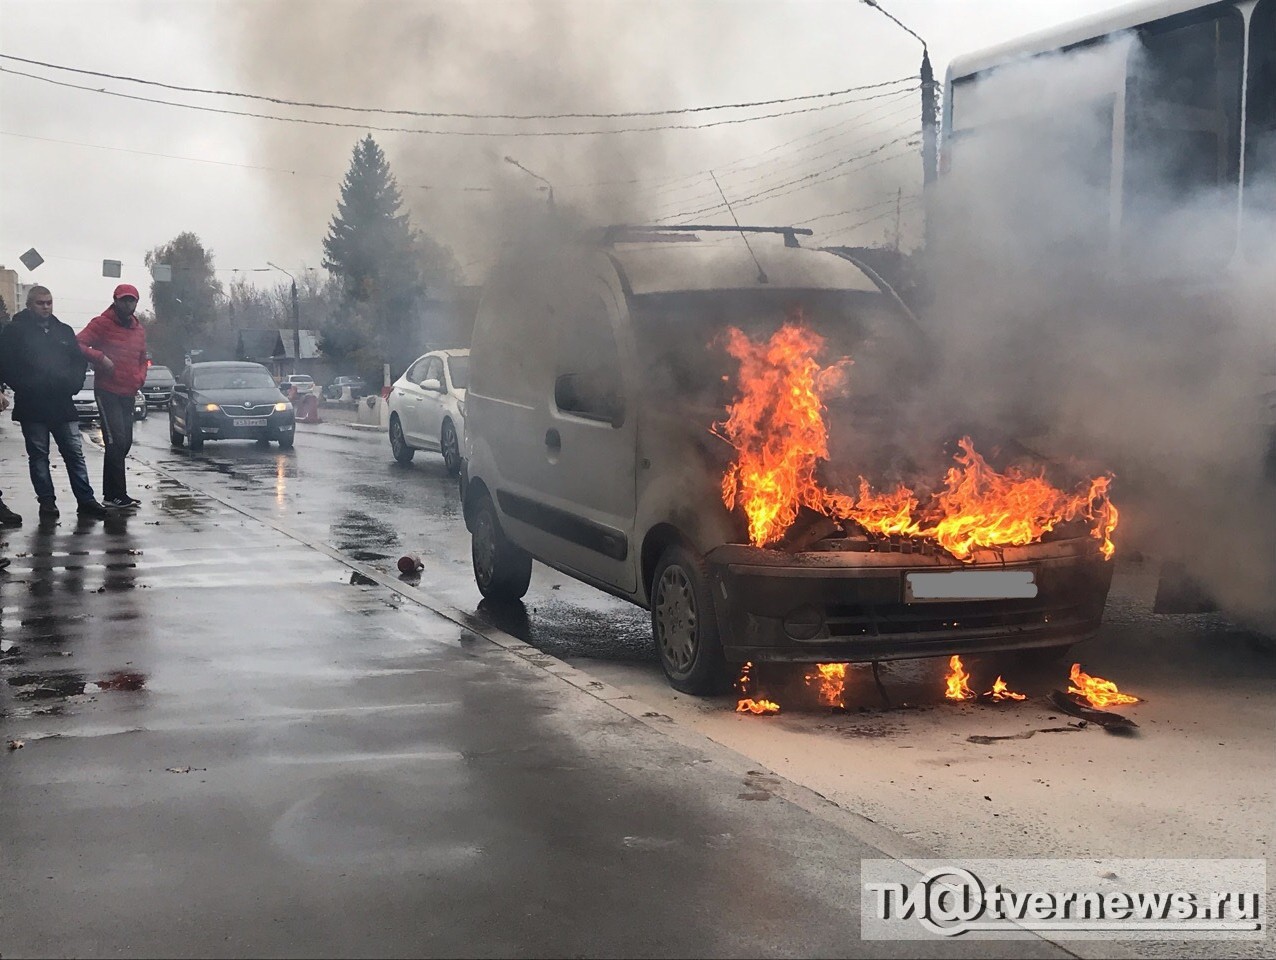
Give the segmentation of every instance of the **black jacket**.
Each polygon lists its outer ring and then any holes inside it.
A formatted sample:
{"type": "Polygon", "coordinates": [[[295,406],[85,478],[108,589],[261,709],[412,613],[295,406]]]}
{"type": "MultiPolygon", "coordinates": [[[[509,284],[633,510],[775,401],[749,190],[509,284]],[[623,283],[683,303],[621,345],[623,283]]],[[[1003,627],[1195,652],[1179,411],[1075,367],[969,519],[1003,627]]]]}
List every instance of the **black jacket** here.
{"type": "Polygon", "coordinates": [[[13,420],[21,422],[55,424],[79,420],[72,398],[83,386],[88,364],[70,327],[51,315],[45,328],[30,310],[22,310],[0,333],[0,380],[12,388],[14,395],[13,420]]]}

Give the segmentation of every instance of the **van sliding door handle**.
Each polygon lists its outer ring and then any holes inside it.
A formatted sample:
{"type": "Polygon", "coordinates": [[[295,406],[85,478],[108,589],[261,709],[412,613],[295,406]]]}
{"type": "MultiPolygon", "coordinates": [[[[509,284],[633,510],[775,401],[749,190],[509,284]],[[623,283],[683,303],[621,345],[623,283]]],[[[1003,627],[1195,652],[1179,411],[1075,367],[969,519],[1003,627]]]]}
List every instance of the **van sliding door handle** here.
{"type": "Polygon", "coordinates": [[[558,430],[551,428],[545,433],[545,446],[555,453],[560,450],[562,443],[560,434],[558,430]]]}

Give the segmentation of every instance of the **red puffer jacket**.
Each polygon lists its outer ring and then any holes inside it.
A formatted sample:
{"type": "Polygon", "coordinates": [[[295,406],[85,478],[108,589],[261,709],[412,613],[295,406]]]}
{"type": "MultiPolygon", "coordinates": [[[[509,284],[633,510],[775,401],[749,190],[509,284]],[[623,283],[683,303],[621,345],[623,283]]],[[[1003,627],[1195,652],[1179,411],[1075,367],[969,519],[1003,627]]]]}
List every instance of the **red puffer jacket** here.
{"type": "Polygon", "coordinates": [[[117,320],[113,305],[92,321],[76,335],[81,350],[95,369],[95,389],[130,397],[136,394],[145,381],[147,369],[146,331],[140,321],[132,317],[128,326],[122,326],[117,320]],[[102,357],[108,357],[115,366],[109,374],[101,369],[102,357]]]}

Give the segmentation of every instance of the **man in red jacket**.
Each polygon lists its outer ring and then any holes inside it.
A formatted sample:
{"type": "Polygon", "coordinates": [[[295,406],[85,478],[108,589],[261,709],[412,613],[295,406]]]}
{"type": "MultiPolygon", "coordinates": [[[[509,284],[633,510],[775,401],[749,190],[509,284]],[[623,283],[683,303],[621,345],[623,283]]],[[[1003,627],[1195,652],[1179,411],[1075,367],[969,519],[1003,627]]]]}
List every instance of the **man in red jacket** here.
{"type": "Polygon", "coordinates": [[[103,504],[109,509],[132,509],[140,506],[140,501],[128,495],[125,460],[132,443],[134,398],[145,381],[147,366],[146,332],[134,315],[139,298],[137,288],[130,284],[120,284],[114,289],[112,306],[91,321],[77,336],[81,350],[95,370],[95,391],[105,444],[103,483],[103,504]]]}

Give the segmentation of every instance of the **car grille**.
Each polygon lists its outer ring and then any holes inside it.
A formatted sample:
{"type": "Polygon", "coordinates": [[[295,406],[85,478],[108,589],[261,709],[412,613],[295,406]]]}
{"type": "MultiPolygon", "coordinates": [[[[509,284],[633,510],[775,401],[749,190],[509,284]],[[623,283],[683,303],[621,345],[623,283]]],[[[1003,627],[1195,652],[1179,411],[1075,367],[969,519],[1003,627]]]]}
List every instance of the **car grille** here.
{"type": "Polygon", "coordinates": [[[242,416],[263,417],[267,416],[274,411],[274,403],[262,403],[258,404],[234,405],[222,404],[221,409],[227,414],[233,416],[242,416]]]}

